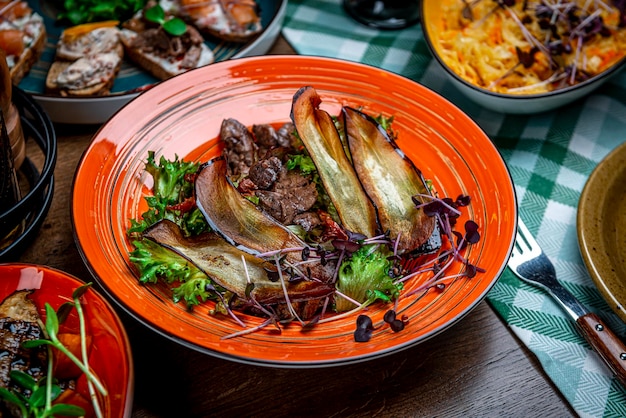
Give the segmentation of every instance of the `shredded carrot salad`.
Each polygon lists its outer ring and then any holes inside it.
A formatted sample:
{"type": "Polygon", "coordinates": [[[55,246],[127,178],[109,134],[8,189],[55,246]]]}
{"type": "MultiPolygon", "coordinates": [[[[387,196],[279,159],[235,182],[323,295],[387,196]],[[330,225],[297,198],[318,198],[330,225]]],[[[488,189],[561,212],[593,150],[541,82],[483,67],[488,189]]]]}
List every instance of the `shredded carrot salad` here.
{"type": "Polygon", "coordinates": [[[438,40],[443,61],[458,75],[473,84],[496,92],[516,94],[534,94],[548,92],[581,82],[606,70],[626,56],[626,13],[601,0],[542,0],[538,2],[531,0],[445,0],[438,40]]]}

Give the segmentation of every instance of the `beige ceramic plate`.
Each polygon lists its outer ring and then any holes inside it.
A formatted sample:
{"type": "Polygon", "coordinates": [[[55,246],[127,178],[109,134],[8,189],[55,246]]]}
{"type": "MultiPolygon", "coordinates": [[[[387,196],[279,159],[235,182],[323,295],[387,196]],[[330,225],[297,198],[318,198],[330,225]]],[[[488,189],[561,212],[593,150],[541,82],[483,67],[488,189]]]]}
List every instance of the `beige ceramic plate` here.
{"type": "Polygon", "coordinates": [[[604,298],[612,309],[626,322],[626,143],[623,143],[606,157],[596,168],[592,173],[582,192],[579,203],[577,221],[579,244],[582,256],[594,282],[604,298]]]}

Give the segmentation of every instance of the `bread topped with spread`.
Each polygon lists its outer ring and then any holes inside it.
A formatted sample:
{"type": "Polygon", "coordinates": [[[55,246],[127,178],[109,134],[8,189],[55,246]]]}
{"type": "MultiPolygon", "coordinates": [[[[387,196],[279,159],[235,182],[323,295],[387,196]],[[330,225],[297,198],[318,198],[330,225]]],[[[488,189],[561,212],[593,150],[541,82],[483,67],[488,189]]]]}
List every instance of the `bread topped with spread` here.
{"type": "MultiPolygon", "coordinates": [[[[143,10],[134,17],[124,23],[120,36],[125,49],[125,53],[128,58],[160,80],[164,80],[187,71],[210,64],[214,62],[214,55],[211,49],[205,44],[203,36],[192,26],[182,22],[184,33],[175,35],[167,31],[163,24],[154,22],[146,18],[146,13],[153,7],[161,8],[155,2],[149,1],[143,10]]],[[[158,11],[164,14],[163,21],[169,20],[175,16],[165,14],[162,8],[158,11]]]]}
{"type": "Polygon", "coordinates": [[[0,0],[0,48],[5,52],[7,64],[10,70],[11,79],[13,84],[17,85],[28,72],[39,58],[44,48],[46,39],[46,32],[43,18],[29,7],[26,1],[6,0],[0,0]]]}
{"type": "MultiPolygon", "coordinates": [[[[49,69],[46,80],[46,93],[66,97],[83,97],[108,95],[124,61],[131,62],[161,81],[190,70],[213,63],[215,59],[213,51],[207,42],[211,40],[218,42],[245,42],[261,32],[260,9],[255,0],[217,0],[208,2],[204,0],[147,0],[144,6],[129,19],[124,17],[117,21],[86,23],[68,28],[62,34],[57,45],[55,59],[49,69]],[[176,31],[170,30],[174,21],[178,21],[176,31]],[[155,18],[156,8],[160,14],[155,18]]],[[[0,13],[2,13],[1,5],[11,0],[0,0],[0,13]]],[[[24,1],[12,0],[13,3],[24,1]]]]}
{"type": "Polygon", "coordinates": [[[169,8],[174,13],[187,21],[200,31],[218,39],[234,42],[246,42],[261,32],[262,28],[259,5],[253,0],[217,0],[213,1],[199,0],[161,0],[161,4],[169,8]]]}
{"type": "Polygon", "coordinates": [[[72,96],[77,97],[105,95],[109,93],[121,65],[124,54],[124,50],[120,40],[120,30],[117,26],[119,22],[115,21],[106,21],[75,26],[67,29],[62,33],[57,46],[55,60],[50,67],[46,80],[46,92],[51,93],[56,93],[62,96],[72,96]]]}

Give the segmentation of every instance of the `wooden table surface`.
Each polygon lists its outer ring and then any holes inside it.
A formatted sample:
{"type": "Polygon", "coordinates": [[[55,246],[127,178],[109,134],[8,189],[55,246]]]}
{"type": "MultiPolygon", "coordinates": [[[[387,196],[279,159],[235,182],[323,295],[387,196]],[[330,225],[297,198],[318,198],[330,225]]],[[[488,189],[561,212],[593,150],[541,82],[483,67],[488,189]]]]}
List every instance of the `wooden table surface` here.
{"type": "MultiPolygon", "coordinates": [[[[354,365],[304,370],[267,368],[233,363],[191,350],[149,330],[123,312],[118,312],[125,324],[132,345],[135,374],[133,417],[284,416],[376,416],[380,417],[435,416],[513,416],[518,417],[551,416],[566,417],[575,415],[542,370],[538,362],[486,302],[482,302],[466,317],[447,331],[417,346],[380,359],[354,365]]],[[[55,172],[56,185],[51,209],[34,243],[22,255],[18,261],[49,265],[87,280],[91,277],[80,256],[73,238],[70,219],[70,203],[72,179],[80,158],[98,126],[57,126],[58,156],[55,172]]],[[[281,36],[271,50],[270,54],[294,54],[293,50],[281,36]]]]}

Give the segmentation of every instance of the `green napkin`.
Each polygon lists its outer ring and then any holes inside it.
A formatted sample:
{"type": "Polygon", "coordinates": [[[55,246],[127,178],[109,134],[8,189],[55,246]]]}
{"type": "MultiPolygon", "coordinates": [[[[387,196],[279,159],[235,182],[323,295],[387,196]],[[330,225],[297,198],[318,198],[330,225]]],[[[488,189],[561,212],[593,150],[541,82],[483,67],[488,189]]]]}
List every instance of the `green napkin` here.
{"type": "MultiPolygon", "coordinates": [[[[597,164],[613,149],[626,140],[626,73],[622,72],[590,96],[558,110],[531,116],[506,115],[486,110],[465,98],[448,81],[442,69],[432,58],[423,38],[420,25],[397,31],[378,31],[359,24],[347,17],[341,6],[341,0],[289,0],[282,34],[299,54],[340,58],[380,67],[405,76],[430,88],[453,102],[477,122],[498,147],[511,172],[518,197],[520,215],[554,264],[560,281],[583,303],[596,313],[623,339],[626,334],[626,326],[608,307],[593,284],[580,257],[576,229],[576,214],[579,196],[588,177],[597,164]]],[[[528,348],[537,356],[545,371],[579,415],[585,417],[626,416],[626,392],[577,331],[574,324],[546,293],[519,281],[508,269],[486,299],[528,348]]]]}

